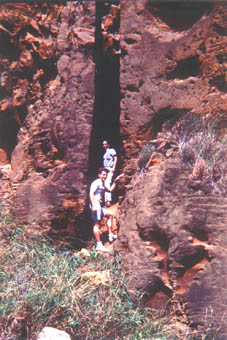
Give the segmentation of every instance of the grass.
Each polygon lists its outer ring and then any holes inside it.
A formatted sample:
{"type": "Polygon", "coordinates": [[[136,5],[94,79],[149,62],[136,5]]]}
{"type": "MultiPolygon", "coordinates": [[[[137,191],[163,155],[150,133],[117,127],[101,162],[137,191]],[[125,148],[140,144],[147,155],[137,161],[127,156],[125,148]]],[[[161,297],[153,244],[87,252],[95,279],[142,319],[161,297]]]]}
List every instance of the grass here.
{"type": "Polygon", "coordinates": [[[63,251],[50,240],[43,236],[41,232],[28,226],[21,228],[8,219],[2,218],[0,231],[2,235],[1,246],[5,246],[0,249],[0,319],[1,339],[8,340],[37,339],[37,335],[45,325],[64,330],[74,339],[126,339],[130,340],[143,339],[174,339],[174,337],[168,338],[161,330],[168,324],[169,319],[159,319],[153,310],[142,309],[132,301],[127,291],[124,276],[120,268],[120,258],[111,256],[105,257],[93,250],[86,259],[81,256],[72,249],[63,251]]]}
{"type": "MultiPolygon", "coordinates": [[[[225,134],[220,135],[219,121],[206,120],[195,114],[187,113],[180,118],[177,122],[168,122],[170,125],[166,133],[162,132],[162,138],[164,142],[165,138],[168,146],[168,141],[173,142],[177,147],[180,156],[183,162],[191,168],[192,175],[192,179],[207,181],[212,188],[223,194],[226,194],[227,158],[227,138],[225,134]],[[170,136],[172,140],[168,140],[170,136]]],[[[155,150],[161,152],[155,148],[152,140],[148,143],[146,143],[140,153],[138,164],[139,168],[143,173],[146,169],[146,165],[155,150]]],[[[164,147],[163,153],[167,151],[164,147]]],[[[171,143],[169,143],[169,147],[171,147],[171,143]]]]}
{"type": "Polygon", "coordinates": [[[179,120],[173,131],[176,137],[183,160],[187,163],[191,163],[192,167],[192,175],[194,179],[205,179],[209,180],[214,188],[224,193],[226,189],[226,185],[225,181],[227,173],[227,165],[226,161],[227,153],[227,140],[226,135],[219,135],[218,122],[212,121],[208,121],[192,114],[188,114],[180,120],[179,120]]]}
{"type": "Polygon", "coordinates": [[[182,333],[178,328],[176,315],[160,317],[160,313],[148,308],[141,308],[139,299],[136,304],[128,293],[124,274],[121,269],[121,261],[119,256],[104,256],[92,249],[89,256],[84,258],[81,253],[69,248],[53,244],[53,241],[44,236],[39,228],[31,226],[18,227],[9,217],[2,215],[0,219],[0,340],[36,340],[39,333],[45,326],[53,327],[64,330],[70,335],[72,340],[113,340],[141,340],[145,339],[158,340],[218,340],[217,336],[211,336],[211,330],[204,332],[203,336],[195,337],[186,332],[182,333]]]}

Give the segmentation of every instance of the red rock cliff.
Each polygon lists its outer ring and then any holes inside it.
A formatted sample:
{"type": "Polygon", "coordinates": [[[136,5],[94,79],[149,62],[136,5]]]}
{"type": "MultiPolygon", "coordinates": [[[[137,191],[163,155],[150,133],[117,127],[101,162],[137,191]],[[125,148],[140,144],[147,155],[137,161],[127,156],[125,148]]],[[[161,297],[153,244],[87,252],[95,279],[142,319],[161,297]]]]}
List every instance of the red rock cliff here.
{"type": "Polygon", "coordinates": [[[2,136],[1,144],[4,163],[11,158],[12,171],[11,176],[13,211],[19,221],[38,224],[46,227],[51,226],[52,230],[74,232],[76,217],[81,214],[85,206],[87,182],[86,175],[88,168],[90,135],[92,126],[92,117],[94,101],[94,69],[93,54],[95,23],[95,2],[84,2],[69,2],[65,5],[47,3],[31,5],[24,3],[1,5],[1,38],[6,47],[2,52],[1,57],[4,77],[2,78],[3,97],[1,103],[2,136]]]}
{"type": "MultiPolygon", "coordinates": [[[[178,304],[186,304],[186,314],[191,324],[197,327],[203,322],[207,307],[214,306],[216,314],[215,322],[223,316],[223,304],[226,289],[224,268],[225,258],[225,215],[226,203],[222,194],[196,183],[191,186],[189,168],[182,163],[175,149],[169,151],[168,130],[184,115],[189,113],[209,119],[218,119],[220,131],[225,128],[226,99],[226,74],[225,70],[226,38],[226,4],[209,2],[130,1],[122,0],[120,25],[121,41],[119,47],[119,4],[96,5],[94,1],[77,1],[60,4],[49,3],[6,3],[0,5],[0,59],[1,63],[0,130],[1,200],[7,203],[5,207],[12,211],[20,223],[37,224],[56,233],[75,234],[85,226],[81,216],[86,208],[86,201],[91,172],[97,167],[96,156],[100,154],[99,143],[105,131],[118,148],[120,159],[120,168],[126,173],[126,186],[119,219],[120,233],[114,249],[122,253],[123,267],[129,272],[129,289],[145,291],[146,303],[154,306],[176,296],[178,304]],[[143,176],[138,171],[138,156],[144,144],[165,128],[166,137],[162,140],[157,139],[155,143],[157,159],[151,161],[152,166],[143,176]],[[198,307],[197,300],[198,295],[202,304],[198,307]]],[[[85,225],[90,226],[87,219],[85,225]]]]}
{"type": "Polygon", "coordinates": [[[176,118],[187,112],[202,116],[217,117],[224,121],[226,109],[226,65],[224,61],[226,52],[226,24],[225,20],[226,6],[221,5],[210,2],[196,2],[184,3],[164,1],[127,1],[121,0],[121,45],[122,49],[121,56],[121,111],[120,122],[124,164],[127,168],[128,176],[134,171],[134,164],[133,160],[137,158],[142,143],[161,130],[162,124],[168,120],[176,118]]]}

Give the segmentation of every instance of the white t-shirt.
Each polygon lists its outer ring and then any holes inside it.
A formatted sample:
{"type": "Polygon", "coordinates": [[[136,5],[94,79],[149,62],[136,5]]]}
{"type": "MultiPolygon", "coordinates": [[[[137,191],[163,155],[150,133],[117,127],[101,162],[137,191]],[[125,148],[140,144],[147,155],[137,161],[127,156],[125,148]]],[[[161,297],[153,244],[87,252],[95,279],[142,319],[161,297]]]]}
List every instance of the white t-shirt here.
{"type": "Polygon", "coordinates": [[[94,201],[95,205],[98,204],[98,205],[102,204],[104,197],[105,187],[100,178],[99,178],[92,182],[92,183],[90,187],[90,192],[92,191],[94,194],[94,201]]]}
{"type": "Polygon", "coordinates": [[[107,148],[103,156],[103,164],[104,168],[110,169],[113,168],[114,162],[114,157],[118,155],[117,154],[115,150],[116,149],[111,148],[107,148]]]}

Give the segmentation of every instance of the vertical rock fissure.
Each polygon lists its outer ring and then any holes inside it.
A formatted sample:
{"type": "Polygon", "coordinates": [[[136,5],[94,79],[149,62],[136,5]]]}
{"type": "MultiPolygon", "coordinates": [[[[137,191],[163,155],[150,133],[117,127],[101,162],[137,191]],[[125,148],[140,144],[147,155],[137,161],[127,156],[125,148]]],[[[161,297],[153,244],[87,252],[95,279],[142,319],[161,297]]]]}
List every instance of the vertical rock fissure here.
{"type": "Polygon", "coordinates": [[[18,123],[15,119],[12,108],[11,110],[7,110],[5,111],[1,114],[0,123],[0,165],[3,165],[9,163],[11,159],[11,155],[17,141],[17,134],[19,130],[20,127],[18,123]]]}
{"type": "Polygon", "coordinates": [[[119,152],[120,144],[120,124],[119,120],[120,112],[120,72],[119,41],[119,1],[110,1],[105,3],[97,1],[96,4],[96,22],[95,41],[94,58],[96,71],[95,74],[95,97],[92,136],[91,134],[90,154],[89,173],[92,178],[101,164],[102,148],[101,141],[107,139],[114,148],[119,152]]]}

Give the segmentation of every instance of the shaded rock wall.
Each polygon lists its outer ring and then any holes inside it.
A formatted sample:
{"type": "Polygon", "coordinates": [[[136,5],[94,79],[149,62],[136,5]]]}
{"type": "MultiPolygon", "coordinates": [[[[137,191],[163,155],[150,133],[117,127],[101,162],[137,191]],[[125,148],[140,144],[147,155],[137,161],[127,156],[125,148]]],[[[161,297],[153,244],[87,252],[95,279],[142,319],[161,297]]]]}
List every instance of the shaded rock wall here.
{"type": "MultiPolygon", "coordinates": [[[[16,13],[14,5],[6,5],[8,18],[8,26],[13,24],[13,16],[18,15],[20,19],[20,30],[14,33],[13,43],[18,46],[18,53],[13,55],[15,67],[20,68],[17,83],[29,83],[29,90],[21,96],[23,101],[27,100],[24,112],[26,116],[17,136],[17,144],[12,154],[11,161],[12,168],[11,181],[14,194],[13,212],[21,222],[36,223],[46,227],[50,226],[55,232],[64,231],[69,233],[75,231],[76,217],[81,214],[85,206],[87,184],[86,173],[88,169],[90,136],[92,125],[92,117],[94,101],[94,68],[93,55],[95,24],[95,2],[68,2],[65,6],[48,4],[38,5],[35,11],[29,4],[18,4],[16,13]],[[27,79],[24,67],[31,78],[27,79]],[[35,86],[41,90],[33,92],[35,86]],[[22,58],[22,53],[30,56],[22,58]]],[[[12,70],[8,77],[15,77],[12,70]]],[[[11,112],[15,112],[15,103],[11,112]]],[[[20,108],[25,103],[20,102],[20,108]]],[[[23,88],[18,85],[19,90],[23,88]]]]}
{"type": "Polygon", "coordinates": [[[174,308],[179,320],[186,320],[194,329],[207,328],[212,323],[216,330],[222,327],[222,334],[226,334],[225,308],[226,300],[226,257],[225,253],[226,231],[226,213],[227,202],[220,192],[214,192],[205,181],[199,189],[189,181],[191,171],[181,160],[178,154],[171,151],[167,158],[157,153],[150,169],[145,173],[138,171],[138,156],[142,146],[163,131],[165,135],[178,119],[188,113],[219,121],[220,131],[226,129],[226,65],[224,61],[226,32],[225,16],[227,7],[222,3],[202,2],[183,3],[164,1],[127,1],[121,0],[121,111],[120,120],[122,144],[122,157],[127,187],[119,212],[119,237],[114,245],[115,251],[120,252],[127,277],[127,285],[132,296],[143,295],[144,303],[155,308],[174,308]]]}
{"type": "Polygon", "coordinates": [[[195,2],[183,3],[167,1],[127,1],[121,0],[121,97],[121,115],[120,119],[122,144],[122,154],[125,170],[129,177],[135,171],[135,160],[143,142],[160,131],[163,123],[169,119],[176,119],[186,112],[213,118],[218,117],[226,125],[226,85],[224,56],[226,52],[226,26],[225,22],[226,6],[219,4],[215,5],[211,2],[195,2]]]}
{"type": "Polygon", "coordinates": [[[225,98],[225,21],[226,6],[207,2],[192,5],[153,1],[121,1],[120,25],[121,37],[121,51],[119,47],[119,8],[117,0],[111,4],[97,5],[93,2],[70,2],[63,4],[44,3],[31,6],[27,3],[1,4],[1,14],[0,38],[6,48],[0,52],[1,64],[1,105],[0,164],[6,164],[11,160],[12,165],[11,186],[14,211],[21,221],[48,224],[59,230],[72,230],[75,218],[80,215],[86,205],[87,189],[90,179],[95,177],[89,169],[95,170],[100,163],[101,146],[99,141],[109,137],[120,154],[120,169],[125,171],[128,184],[136,168],[138,155],[144,143],[161,130],[163,123],[170,119],[177,119],[186,112],[219,118],[224,128],[225,98]],[[95,40],[99,39],[100,48],[94,48],[95,40]],[[119,69],[120,75],[121,94],[119,87],[119,69]],[[97,20],[100,27],[97,35],[97,20]]]}
{"type": "Polygon", "coordinates": [[[62,7],[54,4],[41,4],[35,3],[31,6],[25,3],[6,3],[1,5],[0,10],[0,58],[1,62],[0,75],[1,73],[0,82],[1,87],[0,104],[1,119],[0,123],[0,145],[1,151],[0,164],[10,160],[12,151],[17,142],[16,136],[19,129],[22,125],[27,114],[29,104],[43,97],[43,93],[48,82],[56,77],[56,59],[57,55],[56,46],[56,36],[58,29],[58,22],[62,7]],[[5,160],[3,157],[5,153],[5,160]]]}
{"type": "Polygon", "coordinates": [[[223,335],[227,328],[225,317],[226,295],[226,286],[227,282],[226,269],[227,262],[225,249],[226,239],[226,212],[227,202],[226,198],[211,189],[207,192],[207,183],[204,181],[200,189],[195,189],[191,184],[189,167],[182,162],[177,152],[174,156],[168,159],[160,155],[159,161],[153,165],[145,172],[138,172],[133,178],[121,205],[119,216],[119,236],[114,245],[115,251],[120,252],[122,259],[122,265],[126,274],[129,292],[135,297],[141,294],[144,300],[144,304],[154,308],[161,308],[174,309],[179,321],[183,321],[185,317],[190,325],[196,329],[203,327],[208,328],[211,324],[217,331],[221,326],[223,335]]]}
{"type": "Polygon", "coordinates": [[[224,228],[226,224],[226,201],[221,195],[208,190],[193,189],[188,178],[190,172],[177,155],[170,159],[159,158],[156,164],[145,174],[137,173],[138,155],[144,143],[161,131],[164,123],[177,119],[188,112],[210,118],[219,118],[221,128],[225,127],[225,102],[226,98],[225,57],[225,23],[226,5],[201,2],[192,4],[166,1],[131,1],[121,0],[121,50],[119,50],[119,4],[96,6],[94,1],[78,1],[61,4],[46,3],[30,5],[26,3],[2,4],[0,8],[0,45],[6,48],[0,50],[1,67],[0,130],[1,199],[8,201],[18,221],[38,224],[57,233],[73,234],[84,225],[80,217],[86,206],[87,190],[90,178],[89,167],[98,168],[97,156],[101,152],[97,143],[110,136],[121,154],[120,167],[126,174],[127,191],[121,206],[119,218],[120,233],[114,249],[121,252],[123,265],[128,277],[128,286],[132,294],[137,290],[144,293],[144,303],[156,307],[162,306],[169,301],[185,307],[184,312],[192,326],[202,325],[210,307],[214,310],[216,326],[222,318],[226,292],[225,270],[226,258],[224,252],[226,237],[224,228]],[[94,49],[95,39],[99,39],[100,46],[94,49]],[[120,71],[121,98],[119,86],[120,71]],[[101,13],[95,14],[99,7],[101,13]]]}

